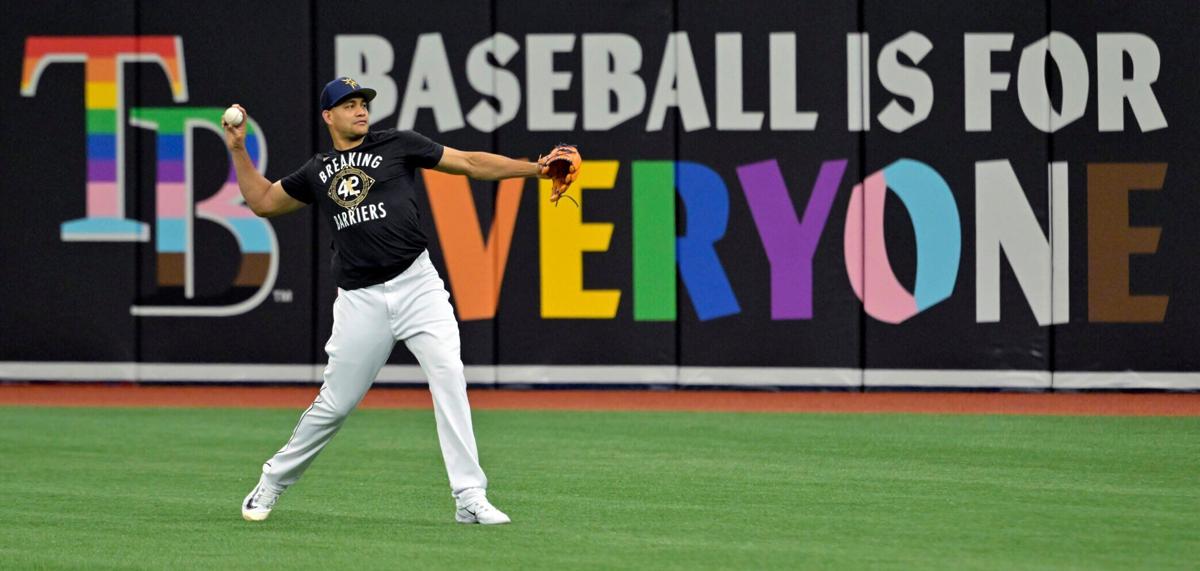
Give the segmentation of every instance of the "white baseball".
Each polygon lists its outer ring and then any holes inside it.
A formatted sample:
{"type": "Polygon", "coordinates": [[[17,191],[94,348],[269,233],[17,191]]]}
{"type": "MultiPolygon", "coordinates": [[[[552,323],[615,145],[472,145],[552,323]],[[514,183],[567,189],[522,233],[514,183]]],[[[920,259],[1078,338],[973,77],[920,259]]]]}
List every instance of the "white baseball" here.
{"type": "Polygon", "coordinates": [[[225,123],[233,127],[241,125],[244,119],[244,114],[237,107],[230,107],[223,113],[223,119],[225,123]]]}

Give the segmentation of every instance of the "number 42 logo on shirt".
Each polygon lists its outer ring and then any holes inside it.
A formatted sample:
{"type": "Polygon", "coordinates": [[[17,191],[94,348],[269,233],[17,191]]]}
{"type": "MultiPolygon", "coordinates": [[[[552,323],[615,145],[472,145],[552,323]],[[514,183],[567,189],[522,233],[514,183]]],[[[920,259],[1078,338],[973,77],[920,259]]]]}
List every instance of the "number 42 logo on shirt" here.
{"type": "Polygon", "coordinates": [[[375,180],[359,168],[349,167],[338,172],[331,181],[328,194],[333,201],[344,208],[349,209],[354,208],[365,199],[375,180]]]}

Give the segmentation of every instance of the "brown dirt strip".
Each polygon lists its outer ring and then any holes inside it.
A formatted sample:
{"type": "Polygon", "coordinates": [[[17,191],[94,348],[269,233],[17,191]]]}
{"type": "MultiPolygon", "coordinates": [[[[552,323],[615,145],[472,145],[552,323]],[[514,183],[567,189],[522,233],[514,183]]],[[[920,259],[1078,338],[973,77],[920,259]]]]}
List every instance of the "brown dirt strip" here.
{"type": "MultiPolygon", "coordinates": [[[[480,389],[469,391],[472,407],[479,409],[530,410],[711,411],[826,413],[898,413],[1153,416],[1200,416],[1200,393],[1051,393],[945,392],[865,392],[657,391],[617,390],[524,390],[480,389]]],[[[74,384],[30,384],[0,384],[0,405],[51,406],[75,406],[305,408],[316,395],[317,386],[276,387],[74,384]]],[[[380,387],[372,389],[360,406],[367,408],[431,408],[430,394],[425,389],[380,387]]]]}

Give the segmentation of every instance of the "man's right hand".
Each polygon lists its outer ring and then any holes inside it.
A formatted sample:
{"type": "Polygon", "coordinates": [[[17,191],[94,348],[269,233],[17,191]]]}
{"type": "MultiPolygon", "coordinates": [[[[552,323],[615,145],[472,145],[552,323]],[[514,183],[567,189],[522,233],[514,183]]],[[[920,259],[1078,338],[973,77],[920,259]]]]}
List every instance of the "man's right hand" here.
{"type": "Polygon", "coordinates": [[[243,115],[243,120],[241,124],[236,127],[227,124],[222,117],[221,123],[225,133],[225,140],[228,148],[232,151],[237,151],[244,150],[246,132],[249,116],[245,109],[240,105],[235,103],[231,106],[240,110],[243,115]]]}

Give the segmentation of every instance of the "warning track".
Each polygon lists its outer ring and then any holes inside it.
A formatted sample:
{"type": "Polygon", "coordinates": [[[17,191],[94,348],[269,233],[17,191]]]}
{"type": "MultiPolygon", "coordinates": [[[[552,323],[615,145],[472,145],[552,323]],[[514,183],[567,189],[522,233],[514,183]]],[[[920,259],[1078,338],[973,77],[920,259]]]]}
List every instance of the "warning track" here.
{"type": "MultiPolygon", "coordinates": [[[[824,413],[1016,414],[1032,415],[1189,416],[1200,416],[1200,393],[1011,393],[989,392],[821,392],[590,390],[543,390],[475,389],[469,391],[471,404],[475,409],[522,410],[694,411],[824,413]]],[[[37,406],[63,406],[304,408],[314,398],[319,387],[205,386],[110,384],[0,383],[0,405],[37,406]]],[[[373,387],[360,406],[366,408],[432,408],[430,396],[426,389],[373,387]]]]}

